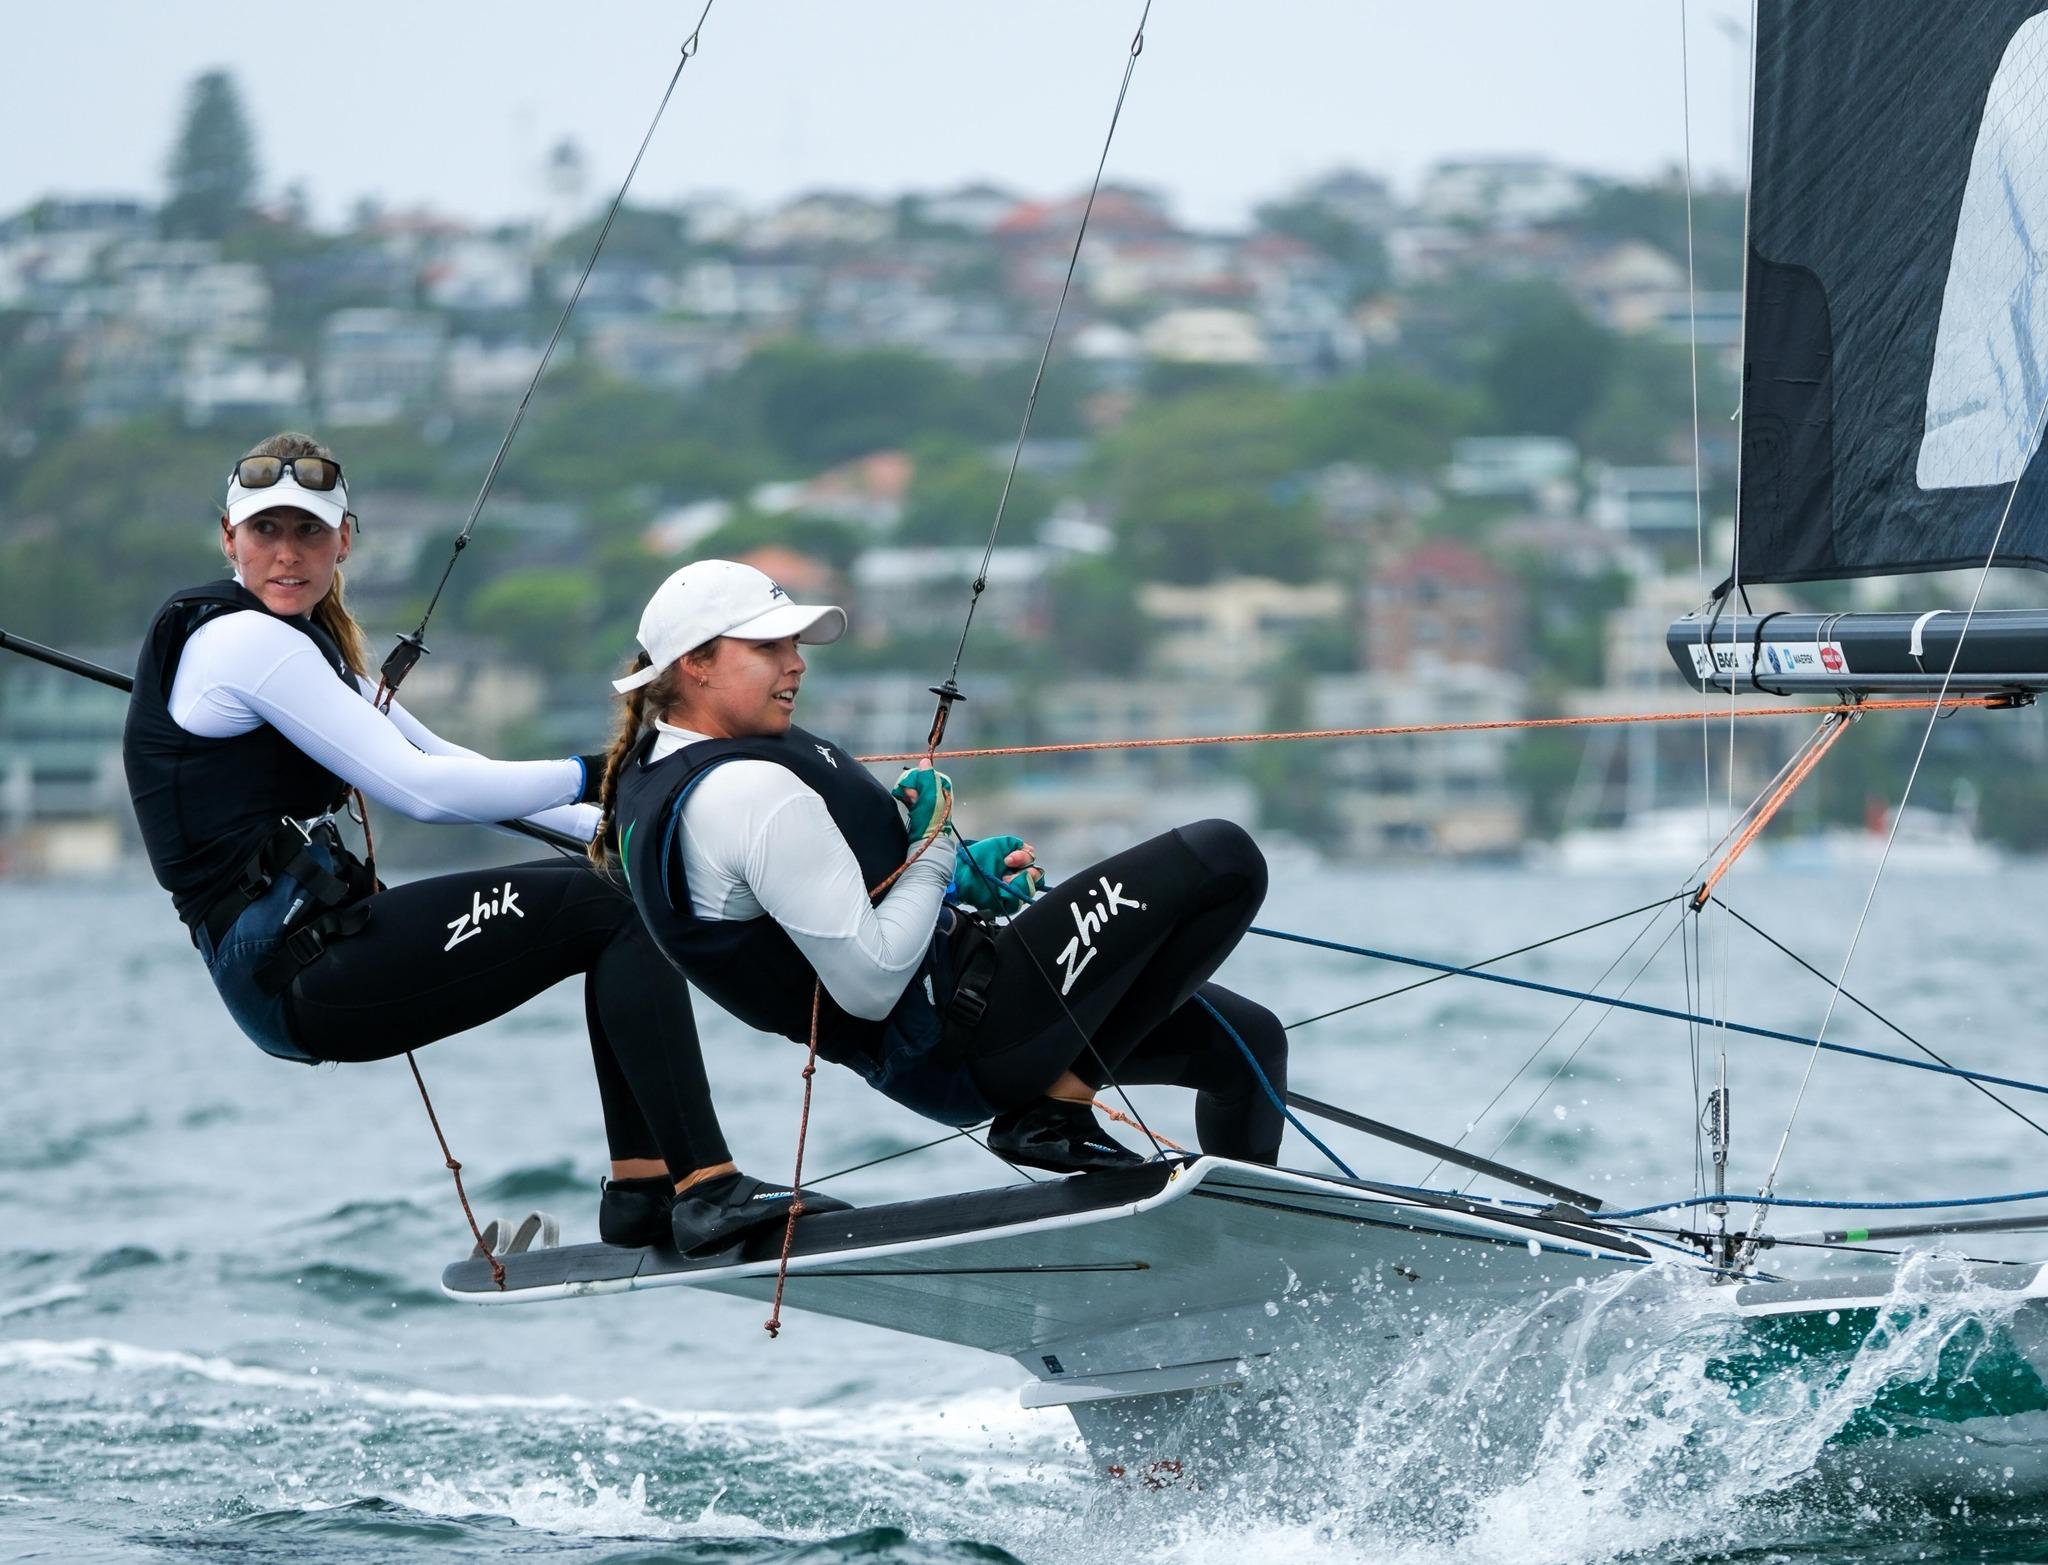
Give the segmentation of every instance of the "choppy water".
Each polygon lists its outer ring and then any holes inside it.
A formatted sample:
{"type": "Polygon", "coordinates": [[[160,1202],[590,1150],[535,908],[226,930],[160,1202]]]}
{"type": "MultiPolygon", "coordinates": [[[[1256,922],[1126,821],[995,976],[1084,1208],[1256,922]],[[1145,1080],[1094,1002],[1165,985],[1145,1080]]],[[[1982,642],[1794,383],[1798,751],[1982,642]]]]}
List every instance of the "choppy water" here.
{"type": "MultiPolygon", "coordinates": [[[[801,1315],[770,1342],[757,1305],[677,1291],[485,1312],[444,1301],[434,1281],[467,1237],[403,1063],[318,1072],[268,1061],[232,1031],[166,902],[151,885],[0,885],[0,1559],[57,1559],[784,1561],[1328,1561],[2048,1559],[2048,1431],[2018,1417],[1904,1475],[1882,1439],[1841,1450],[1844,1431],[1959,1342],[1960,1318],[1939,1313],[1867,1350],[1848,1377],[1741,1394],[1710,1368],[1733,1347],[1701,1284],[1672,1267],[1634,1277],[1617,1297],[1537,1300],[1492,1319],[1426,1329],[1395,1373],[1365,1383],[1332,1340],[1281,1373],[1279,1435],[1243,1448],[1200,1489],[1130,1490],[1099,1478],[1062,1413],[1020,1411],[1013,1366],[972,1353],[801,1315]]],[[[1850,984],[1927,1042],[1972,1065],[2021,1076],[2048,1075],[2039,1016],[2048,867],[1972,881],[1896,880],[1881,896],[1850,984]]],[[[603,1150],[572,985],[504,1022],[421,1055],[446,1127],[485,1211],[556,1210],[571,1240],[590,1239],[603,1150]]],[[[1684,1028],[1647,1018],[1577,1014],[1474,1138],[1486,1151],[1565,1052],[1584,1042],[1574,1068],[1536,1104],[1506,1153],[1631,1203],[1691,1189],[1695,1103],[1684,1028]]],[[[1802,1108],[1782,1187],[1820,1195],[1958,1194],[2044,1185],[2041,1136],[1955,1083],[1827,1057],[1802,1108]]],[[[1297,1033],[1298,1086],[1436,1136],[1455,1136],[1570,1009],[1564,1001],[1451,981],[1297,1033]]],[[[1473,960],[1648,899],[1658,884],[1352,869],[1280,876],[1265,922],[1447,958],[1473,960]]],[[[721,1104],[742,1164],[768,1175],[786,1168],[799,1088],[795,1051],[705,1018],[721,1104]]],[[[1223,975],[1294,1019],[1420,976],[1331,954],[1253,941],[1223,975]]],[[[1862,881],[1750,879],[1728,894],[1749,915],[1831,971],[1862,901],[1862,881]]],[[[1739,934],[1705,971],[1739,1018],[1797,1030],[1819,1023],[1825,989],[1739,934]]],[[[1805,1059],[1779,1043],[1734,1043],[1738,1186],[1761,1176],[1805,1059]]],[[[829,1073],[814,1123],[814,1166],[837,1167],[922,1137],[919,1124],[829,1073]]],[[[840,1191],[874,1202],[1003,1180],[987,1155],[959,1145],[856,1175],[840,1191]]],[[[1569,985],[1597,980],[1632,932],[1619,926],[1519,961],[1509,970],[1569,985]]],[[[1347,1137],[1338,1143],[1364,1172],[1414,1180],[1424,1161],[1347,1137]]],[[[1675,941],[1633,992],[1670,1003],[1686,993],[1675,941]]],[[[1876,1023],[1844,1009],[1829,1036],[1870,1047],[1899,1047],[1876,1023]]],[[[1153,1089],[1140,1102],[1169,1133],[1188,1138],[1178,1095],[1153,1089]]],[[[1979,1241],[1975,1254],[2028,1254],[2028,1241],[1979,1241]]]]}

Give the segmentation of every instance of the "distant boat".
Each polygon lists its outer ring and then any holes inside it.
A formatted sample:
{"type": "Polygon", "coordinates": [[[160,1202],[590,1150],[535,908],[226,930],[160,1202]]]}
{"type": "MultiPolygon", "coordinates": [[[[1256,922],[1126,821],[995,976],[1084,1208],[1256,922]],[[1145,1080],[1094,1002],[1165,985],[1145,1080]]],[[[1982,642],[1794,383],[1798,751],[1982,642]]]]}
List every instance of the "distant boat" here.
{"type": "Polygon", "coordinates": [[[1947,813],[1909,804],[1899,815],[1896,833],[1891,830],[1891,817],[1880,808],[1862,828],[1836,827],[1782,842],[1775,863],[1784,870],[1872,872],[1882,861],[1887,873],[1969,876],[1986,876],[2005,866],[2011,858],[2004,850],[1981,839],[1976,832],[1974,807],[1963,806],[1947,813]]]}
{"type": "MultiPolygon", "coordinates": [[[[1533,844],[1525,857],[1532,868],[1571,875],[1636,875],[1675,881],[1705,870],[1726,819],[1711,825],[1705,807],[1699,804],[1639,810],[1615,826],[1575,828],[1564,832],[1553,842],[1533,844]]],[[[1747,850],[1744,862],[1753,867],[1770,861],[1768,850],[1758,844],[1747,850]]]]}

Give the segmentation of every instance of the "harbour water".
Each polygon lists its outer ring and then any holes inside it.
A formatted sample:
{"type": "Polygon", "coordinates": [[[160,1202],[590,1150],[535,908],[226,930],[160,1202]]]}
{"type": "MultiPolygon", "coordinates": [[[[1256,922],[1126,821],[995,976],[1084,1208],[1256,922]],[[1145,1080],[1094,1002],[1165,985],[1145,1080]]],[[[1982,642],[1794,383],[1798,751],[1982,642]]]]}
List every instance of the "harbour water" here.
{"type": "MultiPolygon", "coordinates": [[[[1564,1367],[1524,1351],[1520,1316],[1419,1336],[1400,1371],[1371,1385],[1330,1362],[1296,1385],[1299,1431],[1189,1485],[1145,1491],[1098,1473],[1062,1413],[1022,1411],[1012,1364],[796,1312],[770,1341],[757,1305],[681,1291],[482,1311],[444,1300],[435,1280],[469,1240],[404,1063],[315,1071],[268,1060],[232,1030],[163,895],[144,881],[0,885],[0,1560],[268,1560],[883,1561],[1458,1561],[2048,1559],[2048,1413],[2001,1421],[1991,1488],[1830,1459],[1835,1439],[1939,1342],[1895,1341],[1842,1386],[1758,1403],[1703,1370],[1718,1348],[1701,1281],[1675,1264],[1630,1283],[1648,1326],[1564,1367]]],[[[1296,1031],[1296,1086],[1423,1133],[1490,1150],[1521,1115],[1501,1154],[1634,1205],[1694,1189],[1697,1041],[1682,1024],[1452,979],[1296,1031]]],[[[1963,1064],[2031,1080],[2048,1076],[2039,998],[2048,867],[2023,864],[1985,880],[1889,879],[1878,896],[1847,986],[1908,1032],[1963,1064]]],[[[499,1024],[425,1050],[420,1061],[482,1212],[556,1211],[570,1241],[592,1239],[602,1147],[576,988],[567,985],[499,1024]]],[[[1827,1197],[1957,1196],[2046,1186],[2043,1135],[1957,1081],[1824,1055],[1799,1106],[1780,1189],[1827,1197]]],[[[1627,878],[1565,881],[1529,872],[1296,867],[1278,878],[1263,923],[1370,946],[1474,962],[1677,889],[1627,878]]],[[[1647,914],[1507,963],[1511,974],[1713,1010],[1797,1033],[1820,1025],[1828,988],[1725,919],[1704,928],[1692,972],[1672,915],[1631,948],[1647,914]]],[[[720,1104],[743,1166],[786,1175],[800,1093],[799,1055],[700,1008],[720,1104]]],[[[1427,976],[1414,970],[1255,938],[1222,975],[1294,1020],[1427,976]]],[[[1867,880],[1736,876],[1730,903],[1825,972],[1840,964],[1867,880]]],[[[1785,1043],[1731,1038],[1736,1188],[1754,1188],[1776,1148],[1809,1057],[1785,1043]]],[[[811,1167],[832,1170],[925,1138],[926,1128],[828,1069],[813,1120],[811,1167]]],[[[869,1203],[1008,1181],[1006,1168],[958,1142],[855,1174],[829,1188],[869,1203]]],[[[1332,1141],[1364,1173],[1417,1181],[1428,1160],[1337,1132],[1332,1141]]],[[[1845,1003],[1828,1023],[1831,1040],[1909,1053],[1887,1028],[1845,1003]]],[[[1138,1104],[1165,1134],[1192,1139],[1185,1101],[1154,1088],[1138,1104]]],[[[2038,1237],[1971,1241],[1972,1255],[2048,1254],[2038,1237]]],[[[1315,1149],[1290,1134],[1288,1161],[1318,1167],[1315,1149]]],[[[1955,1461],[1982,1473],[1985,1446],[1965,1441],[1955,1461]]]]}

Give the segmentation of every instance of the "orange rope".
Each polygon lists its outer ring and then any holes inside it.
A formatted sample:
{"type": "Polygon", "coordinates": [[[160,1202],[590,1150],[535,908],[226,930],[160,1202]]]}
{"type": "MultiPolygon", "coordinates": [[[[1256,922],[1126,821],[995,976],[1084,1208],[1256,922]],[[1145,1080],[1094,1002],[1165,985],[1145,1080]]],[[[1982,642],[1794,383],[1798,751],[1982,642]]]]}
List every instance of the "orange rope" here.
{"type": "MultiPolygon", "coordinates": [[[[804,1088],[791,1189],[795,1194],[786,1219],[770,1315],[763,1327],[772,1338],[778,1338],[781,1325],[780,1317],[797,1220],[803,1213],[801,1178],[811,1110],[819,1042],[819,1024],[823,994],[822,980],[814,980],[807,1059],[803,1074],[804,1088]]],[[[950,791],[941,790],[937,825],[906,860],[868,892],[871,901],[883,893],[916,861],[943,832],[950,818],[952,803],[950,791]]]]}
{"type": "MultiPolygon", "coordinates": [[[[1652,713],[1548,717],[1186,737],[1145,738],[994,747],[948,751],[875,754],[858,757],[863,763],[974,759],[1027,755],[1204,746],[1247,743],[1400,736],[1425,734],[1539,729],[1626,724],[1700,721],[1703,713],[1698,710],[1652,713]]],[[[1992,708],[2013,704],[2007,695],[1896,699],[1855,704],[1858,713],[1971,707],[1992,708]]],[[[1842,703],[1742,709],[1713,713],[1713,719],[1832,715],[1845,709],[1842,703]]]]}
{"type": "Polygon", "coordinates": [[[1845,734],[1858,713],[1832,716],[1817,740],[1757,808],[1693,898],[1692,905],[1696,911],[1704,906],[1720,880],[1837,741],[1845,734]]]}
{"type": "Polygon", "coordinates": [[[1094,1099],[1091,1106],[1100,1111],[1114,1121],[1139,1131],[1154,1141],[1182,1153],[1189,1151],[1185,1147],[1099,1099],[1094,1099]]]}

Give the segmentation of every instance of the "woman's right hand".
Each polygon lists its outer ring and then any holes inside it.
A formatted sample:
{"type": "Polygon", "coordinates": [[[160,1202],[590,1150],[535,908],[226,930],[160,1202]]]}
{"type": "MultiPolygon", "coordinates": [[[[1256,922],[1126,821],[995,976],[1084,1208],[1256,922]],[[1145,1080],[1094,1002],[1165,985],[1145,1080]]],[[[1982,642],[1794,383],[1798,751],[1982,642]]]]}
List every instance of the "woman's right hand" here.
{"type": "Polygon", "coordinates": [[[950,818],[952,783],[947,775],[927,766],[905,770],[891,790],[893,796],[905,805],[909,813],[909,831],[913,842],[929,842],[950,818]]]}

